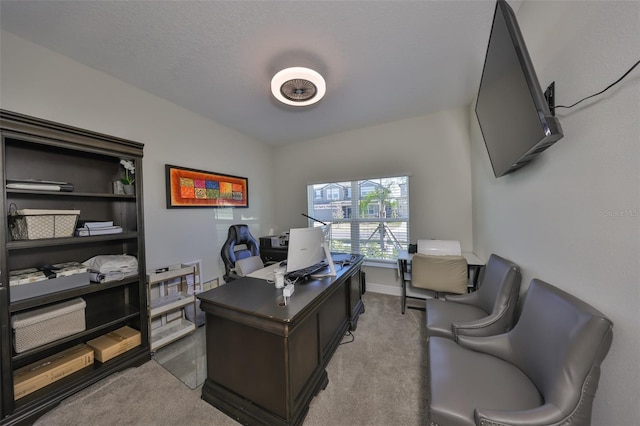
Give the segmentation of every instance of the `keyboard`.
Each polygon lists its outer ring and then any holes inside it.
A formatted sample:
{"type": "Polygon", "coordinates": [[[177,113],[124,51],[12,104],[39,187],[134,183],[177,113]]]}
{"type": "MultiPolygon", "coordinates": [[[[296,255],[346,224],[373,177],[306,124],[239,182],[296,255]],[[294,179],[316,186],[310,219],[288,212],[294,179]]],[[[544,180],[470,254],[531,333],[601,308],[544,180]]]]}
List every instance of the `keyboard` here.
{"type": "Polygon", "coordinates": [[[310,276],[323,269],[328,266],[326,262],[321,262],[306,268],[290,272],[285,275],[285,279],[292,280],[301,279],[306,280],[310,278],[310,276]]]}

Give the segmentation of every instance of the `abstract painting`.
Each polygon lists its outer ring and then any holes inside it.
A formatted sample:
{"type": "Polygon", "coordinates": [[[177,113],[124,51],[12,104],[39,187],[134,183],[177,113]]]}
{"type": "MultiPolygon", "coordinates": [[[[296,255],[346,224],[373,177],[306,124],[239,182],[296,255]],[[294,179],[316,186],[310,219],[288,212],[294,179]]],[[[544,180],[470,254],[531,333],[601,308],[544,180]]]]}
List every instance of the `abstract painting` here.
{"type": "Polygon", "coordinates": [[[248,207],[248,179],[241,177],[170,165],[165,165],[166,179],[167,208],[200,207],[248,207]]]}

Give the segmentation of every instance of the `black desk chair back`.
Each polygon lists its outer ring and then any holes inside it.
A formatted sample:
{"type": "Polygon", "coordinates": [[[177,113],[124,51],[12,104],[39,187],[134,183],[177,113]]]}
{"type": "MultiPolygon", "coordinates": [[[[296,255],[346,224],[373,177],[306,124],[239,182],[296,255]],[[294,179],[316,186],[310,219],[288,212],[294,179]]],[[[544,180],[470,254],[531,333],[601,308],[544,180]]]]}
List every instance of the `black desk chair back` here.
{"type": "Polygon", "coordinates": [[[253,256],[259,256],[259,245],[256,239],[250,233],[248,225],[244,224],[231,225],[228,231],[228,235],[227,239],[223,245],[221,251],[221,256],[225,266],[225,273],[223,277],[226,283],[239,277],[234,270],[236,265],[236,261],[242,259],[253,256]]]}

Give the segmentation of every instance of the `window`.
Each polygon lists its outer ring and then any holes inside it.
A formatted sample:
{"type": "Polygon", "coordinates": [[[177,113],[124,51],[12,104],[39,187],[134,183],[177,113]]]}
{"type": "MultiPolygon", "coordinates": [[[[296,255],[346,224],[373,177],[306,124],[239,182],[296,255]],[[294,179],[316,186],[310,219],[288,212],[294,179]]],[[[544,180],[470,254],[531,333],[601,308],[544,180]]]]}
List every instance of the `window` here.
{"type": "Polygon", "coordinates": [[[335,187],[334,187],[327,190],[327,198],[331,200],[339,200],[340,198],[340,193],[339,188],[335,187]]]}
{"type": "Polygon", "coordinates": [[[321,183],[308,186],[308,215],[323,222],[331,224],[331,238],[330,247],[332,251],[364,254],[368,260],[395,260],[399,251],[408,249],[409,240],[409,206],[408,175],[398,177],[378,178],[355,181],[321,183]],[[320,188],[330,187],[326,198],[319,198],[314,196],[320,188]]]}

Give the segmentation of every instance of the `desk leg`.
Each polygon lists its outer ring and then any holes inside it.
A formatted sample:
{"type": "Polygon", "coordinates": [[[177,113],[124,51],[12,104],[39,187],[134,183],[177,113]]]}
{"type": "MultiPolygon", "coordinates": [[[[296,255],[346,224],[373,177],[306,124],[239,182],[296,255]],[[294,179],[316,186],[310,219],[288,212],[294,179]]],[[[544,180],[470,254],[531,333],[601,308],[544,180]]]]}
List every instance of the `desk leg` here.
{"type": "Polygon", "coordinates": [[[401,312],[404,316],[406,307],[406,288],[405,273],[407,266],[407,261],[398,259],[398,268],[399,276],[401,283],[401,312]]]}
{"type": "Polygon", "coordinates": [[[403,316],[405,314],[406,304],[406,281],[403,280],[402,283],[402,308],[402,312],[403,316]]]}
{"type": "Polygon", "coordinates": [[[473,269],[473,281],[472,279],[473,287],[473,291],[477,291],[478,289],[478,281],[480,273],[484,265],[469,265],[469,270],[473,269]]]}

